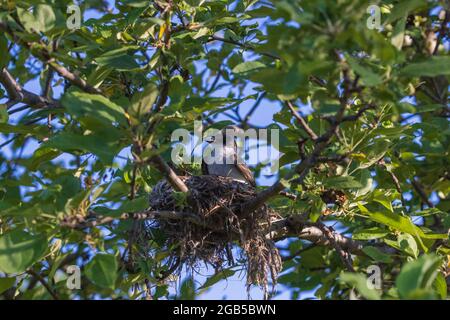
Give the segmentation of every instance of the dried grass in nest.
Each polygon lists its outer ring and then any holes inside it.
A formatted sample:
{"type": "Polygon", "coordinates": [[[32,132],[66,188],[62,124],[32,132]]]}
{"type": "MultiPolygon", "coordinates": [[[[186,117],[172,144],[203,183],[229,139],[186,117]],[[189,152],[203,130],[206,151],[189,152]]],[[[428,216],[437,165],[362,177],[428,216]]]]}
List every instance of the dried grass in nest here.
{"type": "Polygon", "coordinates": [[[180,177],[188,187],[190,191],[186,201],[179,201],[170,184],[165,181],[160,181],[154,188],[149,198],[151,210],[170,210],[190,213],[199,217],[202,225],[197,224],[187,220],[158,220],[158,225],[167,237],[167,248],[176,247],[173,254],[182,261],[191,265],[201,262],[214,266],[216,270],[220,270],[225,264],[230,265],[235,264],[231,249],[232,244],[235,240],[243,250],[243,257],[247,267],[247,285],[259,285],[268,293],[269,276],[275,286],[277,276],[282,267],[280,255],[273,242],[266,237],[271,222],[279,216],[266,205],[252,212],[241,212],[241,205],[256,196],[256,190],[248,184],[239,182],[227,177],[205,175],[201,176],[180,177]]]}

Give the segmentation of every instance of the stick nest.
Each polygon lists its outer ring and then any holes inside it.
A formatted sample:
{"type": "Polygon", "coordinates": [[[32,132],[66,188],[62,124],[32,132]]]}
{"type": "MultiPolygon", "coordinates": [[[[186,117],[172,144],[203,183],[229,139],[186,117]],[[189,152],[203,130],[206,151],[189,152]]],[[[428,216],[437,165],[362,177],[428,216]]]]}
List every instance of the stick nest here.
{"type": "Polygon", "coordinates": [[[282,267],[281,257],[272,240],[268,238],[271,221],[279,217],[278,214],[265,205],[252,212],[242,212],[241,205],[255,197],[256,191],[254,187],[227,177],[206,175],[198,176],[180,177],[190,190],[189,194],[183,198],[184,194],[176,193],[168,182],[164,180],[159,182],[153,189],[149,198],[151,210],[168,210],[187,213],[196,219],[170,220],[164,219],[156,220],[160,229],[167,237],[167,248],[177,248],[171,252],[177,256],[178,260],[193,265],[199,262],[203,262],[207,265],[211,265],[219,272],[225,265],[234,266],[235,262],[231,248],[233,243],[238,243],[242,250],[239,259],[247,266],[247,285],[258,285],[262,287],[267,295],[269,276],[275,286],[277,276],[282,267]]]}

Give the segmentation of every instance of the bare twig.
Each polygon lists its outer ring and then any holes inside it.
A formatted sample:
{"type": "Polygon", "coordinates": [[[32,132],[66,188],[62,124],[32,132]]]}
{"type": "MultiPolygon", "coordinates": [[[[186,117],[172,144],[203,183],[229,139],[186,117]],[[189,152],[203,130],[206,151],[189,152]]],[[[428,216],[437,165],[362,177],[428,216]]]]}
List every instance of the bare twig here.
{"type": "Polygon", "coordinates": [[[244,118],[243,121],[244,126],[246,126],[248,123],[250,119],[253,114],[257,109],[266,95],[268,93],[266,92],[262,92],[257,99],[254,104],[244,118]]]}
{"type": "Polygon", "coordinates": [[[317,139],[318,137],[315,133],[309,126],[302,116],[299,114],[294,106],[291,101],[286,101],[286,104],[293,115],[297,120],[300,124],[301,126],[308,135],[313,141],[317,139]]]}

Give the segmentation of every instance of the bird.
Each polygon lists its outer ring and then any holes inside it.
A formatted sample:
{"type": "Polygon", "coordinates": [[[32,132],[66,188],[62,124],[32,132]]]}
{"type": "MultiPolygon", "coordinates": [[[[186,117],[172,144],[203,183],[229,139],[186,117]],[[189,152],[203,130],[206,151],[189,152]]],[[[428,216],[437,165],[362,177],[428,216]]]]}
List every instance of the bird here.
{"type": "MultiPolygon", "coordinates": [[[[243,134],[243,130],[239,127],[234,125],[229,125],[221,130],[220,134],[222,137],[221,145],[213,146],[214,148],[211,155],[213,159],[222,159],[221,163],[208,163],[202,158],[202,173],[205,175],[213,175],[229,177],[241,182],[247,183],[256,188],[256,183],[253,174],[246,164],[241,161],[238,161],[238,147],[235,138],[243,134]],[[227,158],[232,160],[227,162],[227,158]],[[216,150],[219,154],[215,154],[216,150]]],[[[209,143],[215,143],[220,144],[220,140],[216,142],[216,136],[209,137],[206,141],[209,143]]]]}

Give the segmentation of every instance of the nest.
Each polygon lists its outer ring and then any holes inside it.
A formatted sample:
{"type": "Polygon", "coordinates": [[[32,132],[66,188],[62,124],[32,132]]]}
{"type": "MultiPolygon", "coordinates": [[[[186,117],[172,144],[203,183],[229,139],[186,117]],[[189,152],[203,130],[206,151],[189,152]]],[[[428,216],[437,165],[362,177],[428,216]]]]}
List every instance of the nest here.
{"type": "Polygon", "coordinates": [[[265,205],[252,212],[245,212],[241,211],[242,204],[255,197],[256,191],[252,186],[226,177],[206,175],[200,176],[180,177],[191,191],[185,199],[179,197],[180,193],[175,193],[169,183],[164,180],[159,182],[152,191],[149,198],[151,209],[160,211],[167,210],[187,213],[198,220],[187,219],[177,220],[157,219],[158,228],[166,235],[166,248],[175,248],[171,254],[176,256],[178,260],[191,265],[201,262],[213,266],[216,270],[220,270],[225,266],[232,266],[236,264],[231,247],[236,243],[242,248],[239,258],[246,265],[248,289],[252,284],[261,286],[267,295],[268,290],[269,276],[275,286],[277,276],[282,266],[280,255],[273,242],[268,237],[271,221],[279,217],[278,214],[265,205]]]}

